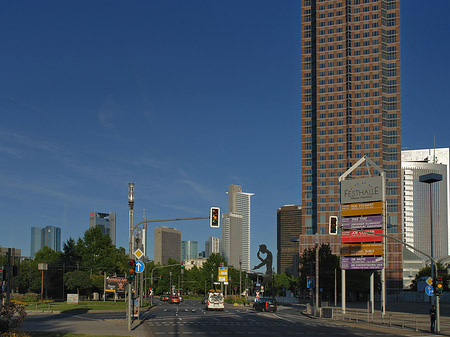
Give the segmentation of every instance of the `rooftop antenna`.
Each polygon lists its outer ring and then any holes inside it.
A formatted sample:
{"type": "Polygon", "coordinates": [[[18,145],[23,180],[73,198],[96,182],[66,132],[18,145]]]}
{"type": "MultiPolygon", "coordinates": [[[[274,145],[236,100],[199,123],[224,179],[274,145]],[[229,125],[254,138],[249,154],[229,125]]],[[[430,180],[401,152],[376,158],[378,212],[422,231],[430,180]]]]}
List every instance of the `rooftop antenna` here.
{"type": "Polygon", "coordinates": [[[436,150],[435,137],[435,133],[434,135],[434,149],[433,162],[435,165],[436,161],[436,150]]]}

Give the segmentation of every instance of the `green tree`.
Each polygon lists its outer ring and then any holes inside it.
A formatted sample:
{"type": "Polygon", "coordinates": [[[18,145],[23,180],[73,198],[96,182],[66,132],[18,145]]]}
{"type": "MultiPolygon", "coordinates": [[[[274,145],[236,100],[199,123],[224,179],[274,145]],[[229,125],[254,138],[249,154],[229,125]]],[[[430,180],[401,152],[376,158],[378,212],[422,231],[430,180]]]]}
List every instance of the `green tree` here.
{"type": "Polygon", "coordinates": [[[102,274],[105,272],[110,275],[117,273],[125,273],[127,266],[127,257],[123,248],[119,249],[115,248],[108,235],[103,235],[100,228],[97,226],[88,229],[84,234],[84,238],[79,238],[74,249],[75,253],[75,257],[79,257],[79,266],[81,270],[89,271],[93,274],[102,274]]]}
{"type": "Polygon", "coordinates": [[[38,270],[38,263],[46,263],[48,267],[48,270],[44,271],[44,296],[51,298],[61,298],[62,294],[63,281],[62,260],[62,253],[53,250],[45,245],[40,251],[36,252],[34,260],[31,263],[31,282],[30,286],[32,291],[35,292],[40,293],[41,287],[41,271],[38,270]]]}
{"type": "MultiPolygon", "coordinates": [[[[417,286],[419,281],[421,277],[431,277],[431,269],[430,265],[429,265],[419,270],[419,271],[415,276],[415,277],[412,281],[410,287],[411,290],[417,291],[417,286]]],[[[450,276],[447,272],[438,274],[436,270],[433,272],[435,273],[435,277],[442,277],[443,281],[444,288],[444,292],[448,292],[450,290],[448,284],[450,280],[450,276]]],[[[437,266],[438,270],[444,270],[446,271],[449,266],[444,266],[443,264],[437,263],[437,266]]]]}
{"type": "Polygon", "coordinates": [[[64,279],[66,286],[69,291],[75,291],[79,294],[87,295],[90,293],[93,283],[88,272],[80,270],[74,270],[76,271],[69,272],[65,274],[64,279]]]}
{"type": "MultiPolygon", "coordinates": [[[[334,276],[335,270],[339,269],[339,260],[337,256],[332,254],[329,244],[321,244],[319,247],[319,288],[323,288],[323,297],[330,300],[334,295],[334,276]]],[[[315,276],[315,263],[316,259],[315,248],[305,249],[300,258],[301,267],[300,272],[300,289],[304,292],[307,288],[307,276],[315,276]]]]}

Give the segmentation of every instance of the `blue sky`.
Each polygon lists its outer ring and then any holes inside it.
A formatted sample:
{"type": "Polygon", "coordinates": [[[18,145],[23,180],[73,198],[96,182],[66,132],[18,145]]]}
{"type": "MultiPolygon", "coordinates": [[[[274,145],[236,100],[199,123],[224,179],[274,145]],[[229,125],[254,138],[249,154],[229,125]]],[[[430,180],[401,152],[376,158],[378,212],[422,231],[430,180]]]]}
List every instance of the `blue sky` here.
{"type": "MultiPolygon", "coordinates": [[[[5,1],[0,4],[0,246],[21,248],[24,255],[29,255],[31,227],[53,225],[61,227],[63,241],[81,236],[88,227],[90,211],[117,212],[117,245],[128,247],[127,182],[136,183],[135,223],[141,220],[144,207],[148,219],[158,219],[208,216],[209,206],[216,205],[226,212],[228,205],[226,192],[229,184],[240,184],[245,192],[255,193],[252,200],[251,255],[254,266],[258,244],[264,243],[276,255],[276,211],[281,205],[301,203],[300,40],[300,1],[238,0],[220,1],[201,0],[127,1],[5,1]]],[[[435,134],[437,147],[448,147],[450,72],[448,62],[450,51],[448,40],[450,29],[446,16],[450,9],[450,2],[444,0],[434,1],[425,6],[422,1],[402,1],[402,146],[411,149],[432,147],[435,134]]],[[[182,240],[197,240],[201,249],[209,236],[221,236],[221,231],[209,229],[207,220],[164,224],[182,230],[182,240]]],[[[150,257],[153,257],[153,226],[149,235],[150,257]]]]}

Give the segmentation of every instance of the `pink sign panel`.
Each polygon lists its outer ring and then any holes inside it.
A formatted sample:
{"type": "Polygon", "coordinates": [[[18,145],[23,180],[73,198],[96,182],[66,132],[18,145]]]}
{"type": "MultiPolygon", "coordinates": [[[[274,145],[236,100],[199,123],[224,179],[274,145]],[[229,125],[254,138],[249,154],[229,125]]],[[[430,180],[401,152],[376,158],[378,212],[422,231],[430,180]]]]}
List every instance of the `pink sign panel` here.
{"type": "Polygon", "coordinates": [[[382,220],[382,215],[368,215],[370,216],[354,217],[343,217],[341,220],[341,224],[342,222],[343,229],[365,229],[382,228],[383,221],[382,220]]]}
{"type": "Polygon", "coordinates": [[[368,233],[354,230],[342,231],[341,234],[341,242],[344,243],[352,243],[373,242],[382,242],[383,237],[378,235],[372,234],[373,233],[382,234],[384,230],[380,229],[372,229],[367,231],[372,233],[368,233]]]}
{"type": "Polygon", "coordinates": [[[341,269],[361,269],[370,270],[374,269],[378,270],[383,268],[384,263],[383,262],[383,257],[345,257],[341,256],[340,261],[341,265],[341,269]]]}

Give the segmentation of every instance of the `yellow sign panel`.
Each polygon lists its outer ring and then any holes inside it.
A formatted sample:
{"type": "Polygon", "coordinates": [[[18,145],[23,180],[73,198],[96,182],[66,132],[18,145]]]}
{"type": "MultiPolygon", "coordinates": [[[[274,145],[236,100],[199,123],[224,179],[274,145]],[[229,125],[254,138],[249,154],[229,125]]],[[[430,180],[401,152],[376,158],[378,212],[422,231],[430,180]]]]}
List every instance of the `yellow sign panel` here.
{"type": "Polygon", "coordinates": [[[382,243],[362,243],[360,244],[341,244],[341,256],[382,256],[383,254],[383,249],[382,243]]]}
{"type": "Polygon", "coordinates": [[[218,278],[219,282],[228,282],[228,276],[219,276],[218,278]]]}
{"type": "Polygon", "coordinates": [[[382,214],[382,202],[380,201],[378,202],[361,203],[349,204],[345,204],[341,205],[341,216],[345,217],[369,215],[382,214]]]}
{"type": "Polygon", "coordinates": [[[221,276],[228,276],[228,267],[219,267],[218,270],[218,275],[221,276]]]}

